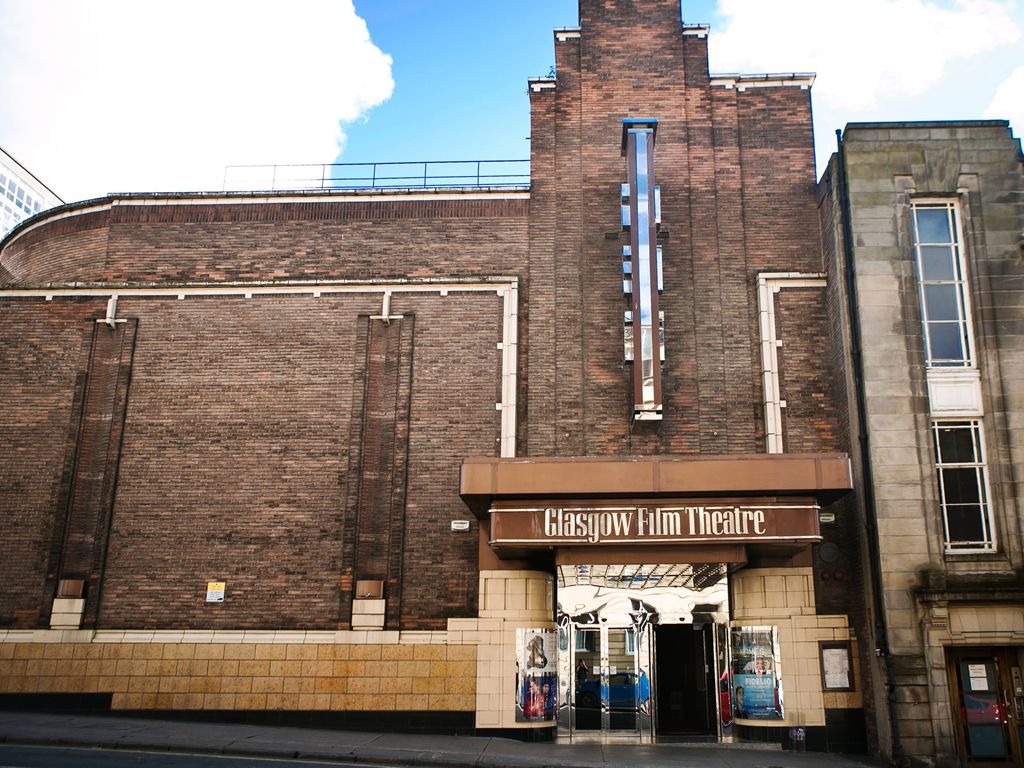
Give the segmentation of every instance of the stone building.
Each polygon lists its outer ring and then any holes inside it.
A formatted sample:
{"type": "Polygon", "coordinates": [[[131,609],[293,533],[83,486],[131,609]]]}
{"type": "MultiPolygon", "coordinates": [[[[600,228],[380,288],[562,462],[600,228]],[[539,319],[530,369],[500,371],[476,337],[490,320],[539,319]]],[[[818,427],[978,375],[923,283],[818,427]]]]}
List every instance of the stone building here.
{"type": "Polygon", "coordinates": [[[863,438],[854,459],[867,527],[866,544],[874,572],[874,635],[879,657],[872,666],[883,752],[929,765],[1022,762],[1024,607],[1021,458],[1024,447],[1024,268],[1024,179],[1021,148],[1004,121],[850,124],[821,184],[822,220],[831,281],[849,291],[852,310],[842,331],[850,350],[852,415],[863,438]]]}
{"type": "Polygon", "coordinates": [[[8,554],[0,566],[0,683],[9,702],[70,701],[123,710],[245,711],[404,727],[473,728],[535,737],[786,741],[792,728],[804,728],[811,749],[863,749],[872,698],[863,572],[852,486],[838,284],[822,259],[807,75],[710,75],[706,25],[681,23],[678,0],[580,0],[579,27],[555,31],[556,76],[529,80],[532,133],[529,186],[112,196],[36,215],[0,242],[0,505],[8,554]]]}

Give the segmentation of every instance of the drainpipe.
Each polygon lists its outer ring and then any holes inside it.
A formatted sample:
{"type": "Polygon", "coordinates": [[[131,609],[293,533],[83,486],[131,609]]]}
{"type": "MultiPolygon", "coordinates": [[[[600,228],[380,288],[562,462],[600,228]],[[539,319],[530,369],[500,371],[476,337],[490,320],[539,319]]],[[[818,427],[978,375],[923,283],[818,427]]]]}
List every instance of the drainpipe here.
{"type": "Polygon", "coordinates": [[[836,185],[841,209],[844,271],[846,286],[847,308],[851,342],[851,353],[857,416],[857,425],[860,456],[870,575],[875,615],[876,652],[884,661],[893,762],[898,765],[904,764],[905,759],[895,707],[895,670],[889,647],[877,528],[877,520],[866,415],[866,404],[860,329],[857,307],[852,225],[847,183],[846,158],[841,129],[836,129],[838,156],[836,185]]]}

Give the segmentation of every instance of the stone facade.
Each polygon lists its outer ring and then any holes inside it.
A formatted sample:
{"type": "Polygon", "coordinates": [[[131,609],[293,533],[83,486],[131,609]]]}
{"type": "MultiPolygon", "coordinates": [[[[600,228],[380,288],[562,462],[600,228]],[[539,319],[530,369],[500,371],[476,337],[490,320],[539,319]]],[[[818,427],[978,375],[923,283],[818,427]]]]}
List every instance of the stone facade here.
{"type": "Polygon", "coordinates": [[[822,184],[823,229],[833,272],[845,282],[851,273],[857,304],[852,339],[854,364],[860,358],[868,469],[855,461],[867,485],[869,537],[876,537],[880,596],[876,643],[886,657],[872,666],[878,686],[891,688],[894,723],[879,720],[883,750],[895,733],[895,756],[935,765],[958,764],[967,747],[958,727],[960,706],[951,690],[957,648],[1011,648],[1010,657],[1016,659],[1024,607],[1021,538],[1022,495],[1017,456],[1024,450],[1024,389],[1020,384],[1024,372],[1022,230],[1024,223],[1024,179],[1020,146],[1004,122],[853,124],[845,128],[841,155],[834,156],[822,184]],[[957,366],[928,364],[912,216],[916,206],[938,204],[956,211],[961,227],[968,332],[972,337],[973,358],[957,366]],[[984,444],[991,529],[988,544],[965,550],[945,528],[933,425],[978,422],[984,444]],[[843,276],[844,259],[852,272],[843,276]]]}

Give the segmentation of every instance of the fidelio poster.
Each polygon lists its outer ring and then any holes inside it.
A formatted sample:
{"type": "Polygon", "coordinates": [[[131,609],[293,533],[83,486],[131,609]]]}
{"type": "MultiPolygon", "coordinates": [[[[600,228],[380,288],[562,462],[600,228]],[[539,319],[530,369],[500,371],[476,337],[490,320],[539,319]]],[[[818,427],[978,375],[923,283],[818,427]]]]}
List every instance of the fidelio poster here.
{"type": "Polygon", "coordinates": [[[783,695],[778,634],[778,628],[773,626],[755,626],[751,627],[734,627],[731,631],[733,707],[736,718],[775,720],[783,719],[783,695]]]}
{"type": "Polygon", "coordinates": [[[557,700],[557,629],[530,629],[518,628],[517,633],[517,675],[516,698],[516,722],[554,721],[556,712],[557,700]]]}

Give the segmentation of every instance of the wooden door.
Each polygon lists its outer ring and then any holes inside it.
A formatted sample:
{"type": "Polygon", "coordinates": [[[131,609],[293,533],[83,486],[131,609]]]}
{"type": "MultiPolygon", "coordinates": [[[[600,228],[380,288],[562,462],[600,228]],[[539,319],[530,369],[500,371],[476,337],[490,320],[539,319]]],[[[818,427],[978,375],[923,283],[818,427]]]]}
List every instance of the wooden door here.
{"type": "Polygon", "coordinates": [[[1020,670],[1016,649],[985,648],[955,651],[949,655],[949,669],[959,754],[964,765],[977,766],[1023,765],[1021,752],[1021,728],[1024,703],[1024,691],[1020,691],[1020,670]]]}

